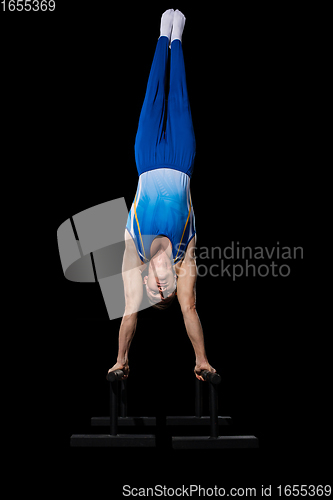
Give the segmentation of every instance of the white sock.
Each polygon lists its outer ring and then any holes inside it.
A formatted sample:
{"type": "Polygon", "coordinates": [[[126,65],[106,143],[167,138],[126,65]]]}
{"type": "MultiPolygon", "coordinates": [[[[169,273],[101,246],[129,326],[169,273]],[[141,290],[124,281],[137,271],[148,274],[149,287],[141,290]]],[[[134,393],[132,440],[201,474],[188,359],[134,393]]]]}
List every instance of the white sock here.
{"type": "Polygon", "coordinates": [[[166,11],[162,15],[161,19],[160,32],[160,36],[167,36],[170,40],[173,23],[174,15],[174,9],[170,9],[166,11]]]}
{"type": "Polygon", "coordinates": [[[171,37],[171,42],[172,44],[173,40],[178,39],[182,42],[182,36],[185,24],[186,19],[184,15],[178,9],[174,11],[173,26],[171,37]]]}

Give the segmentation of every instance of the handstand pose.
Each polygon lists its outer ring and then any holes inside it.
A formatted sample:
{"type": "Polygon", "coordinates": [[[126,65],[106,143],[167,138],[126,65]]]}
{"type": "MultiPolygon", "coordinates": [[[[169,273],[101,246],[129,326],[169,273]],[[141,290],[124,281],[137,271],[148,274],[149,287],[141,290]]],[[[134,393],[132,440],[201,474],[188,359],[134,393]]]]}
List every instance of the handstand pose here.
{"type": "Polygon", "coordinates": [[[160,309],[169,306],[177,294],[187,333],[192,343],[196,355],[195,376],[202,381],[202,370],[216,371],[210,366],[206,355],[202,328],[196,309],[196,296],[195,287],[197,272],[194,250],[196,241],[195,220],[190,191],[190,180],[193,170],[196,146],[186,83],[184,60],[181,40],[186,18],[179,10],[169,9],[162,16],[160,37],[158,41],[151,69],[135,142],[135,157],[139,177],[136,195],[129,214],[125,232],[125,249],[122,266],[125,297],[125,309],[119,332],[119,348],[117,362],[109,371],[122,369],[127,379],[129,373],[128,352],[136,329],[138,312],[143,296],[143,286],[151,305],[160,309]],[[165,91],[166,70],[170,43],[171,49],[170,84],[167,105],[165,91]],[[142,277],[144,271],[148,274],[142,277]]]}

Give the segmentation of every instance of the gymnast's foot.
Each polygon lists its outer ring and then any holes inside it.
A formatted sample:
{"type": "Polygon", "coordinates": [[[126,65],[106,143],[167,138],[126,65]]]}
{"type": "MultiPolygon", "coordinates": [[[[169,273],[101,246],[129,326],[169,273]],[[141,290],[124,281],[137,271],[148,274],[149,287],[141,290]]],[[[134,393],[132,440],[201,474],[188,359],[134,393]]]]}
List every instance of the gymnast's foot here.
{"type": "Polygon", "coordinates": [[[130,369],[129,368],[128,362],[124,363],[121,363],[117,362],[113,367],[108,370],[108,373],[118,370],[120,370],[124,371],[124,376],[122,379],[122,380],[126,380],[128,378],[130,369]]]}
{"type": "Polygon", "coordinates": [[[173,25],[171,37],[171,43],[176,39],[182,41],[182,36],[185,24],[186,19],[183,13],[181,12],[178,9],[174,12],[173,25]]]}
{"type": "Polygon", "coordinates": [[[160,36],[167,36],[170,40],[172,28],[173,26],[174,13],[174,9],[170,9],[166,11],[162,15],[161,19],[160,32],[160,36]]]}
{"type": "Polygon", "coordinates": [[[204,381],[204,379],[201,374],[204,370],[207,370],[211,372],[216,373],[216,371],[208,362],[204,362],[198,363],[197,361],[194,371],[196,378],[202,381],[204,381]]]}

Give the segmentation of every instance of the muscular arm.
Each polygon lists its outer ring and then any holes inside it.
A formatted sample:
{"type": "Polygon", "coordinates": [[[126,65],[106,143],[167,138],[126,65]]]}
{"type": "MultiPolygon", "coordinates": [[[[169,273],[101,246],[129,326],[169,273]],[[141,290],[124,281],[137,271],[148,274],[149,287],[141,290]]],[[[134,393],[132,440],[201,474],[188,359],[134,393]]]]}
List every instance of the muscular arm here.
{"type": "Polygon", "coordinates": [[[186,330],[195,352],[196,360],[195,374],[200,380],[204,380],[200,374],[202,370],[216,371],[209,365],[205,350],[203,330],[201,324],[196,308],[196,288],[197,270],[195,258],[195,245],[196,237],[192,239],[187,248],[184,260],[179,270],[177,288],[177,296],[182,312],[186,330]]]}
{"type": "Polygon", "coordinates": [[[109,371],[113,371],[122,368],[125,372],[125,378],[127,378],[129,370],[128,363],[128,354],[130,346],[136,330],[138,311],[140,307],[143,295],[143,289],[140,269],[142,265],[137,253],[134,243],[130,237],[125,231],[125,249],[122,268],[122,274],[124,286],[125,302],[125,309],[119,332],[119,342],[117,362],[109,371]]]}

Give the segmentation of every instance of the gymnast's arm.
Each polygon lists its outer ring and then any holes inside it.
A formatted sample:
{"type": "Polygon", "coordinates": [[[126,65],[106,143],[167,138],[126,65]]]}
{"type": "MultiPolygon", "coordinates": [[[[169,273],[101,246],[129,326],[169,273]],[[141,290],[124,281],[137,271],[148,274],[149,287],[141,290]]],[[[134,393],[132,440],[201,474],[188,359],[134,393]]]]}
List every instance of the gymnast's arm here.
{"type": "Polygon", "coordinates": [[[141,273],[142,264],[138,256],[134,242],[126,230],[125,233],[125,250],[123,258],[122,273],[124,286],[125,302],[125,309],[119,332],[118,350],[117,363],[108,372],[120,369],[125,372],[124,379],[128,377],[129,370],[128,359],[128,354],[130,346],[136,330],[138,313],[143,297],[143,289],[141,273]]]}
{"type": "Polygon", "coordinates": [[[190,242],[187,248],[184,259],[178,273],[177,292],[177,296],[182,312],[186,330],[195,352],[196,361],[195,372],[196,377],[200,380],[204,380],[201,374],[203,370],[215,372],[217,371],[209,364],[205,350],[203,330],[201,324],[196,308],[196,287],[197,271],[195,253],[195,249],[196,235],[190,242]]]}

